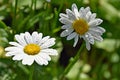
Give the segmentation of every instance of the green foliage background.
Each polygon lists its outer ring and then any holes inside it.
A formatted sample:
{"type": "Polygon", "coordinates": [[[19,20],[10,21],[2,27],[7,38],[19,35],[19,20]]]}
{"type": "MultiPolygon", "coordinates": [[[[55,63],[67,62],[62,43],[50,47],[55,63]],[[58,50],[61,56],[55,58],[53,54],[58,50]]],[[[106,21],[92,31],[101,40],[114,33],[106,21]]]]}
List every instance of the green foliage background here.
{"type": "MultiPolygon", "coordinates": [[[[75,3],[77,4],[78,8],[90,6],[92,12],[97,13],[97,17],[103,19],[103,24],[102,22],[101,26],[106,29],[106,34],[105,32],[103,36],[104,40],[102,43],[96,42],[92,47],[91,51],[87,51],[85,47],[84,49],[80,56],[80,60],[77,62],[75,64],[68,74],[67,74],[65,79],[63,80],[120,80],[120,0],[51,0],[51,2],[47,2],[46,0],[0,0],[0,80],[28,80],[30,75],[33,73],[29,70],[33,67],[31,66],[25,66],[21,64],[21,62],[16,61],[12,61],[12,59],[4,56],[5,54],[4,48],[8,46],[8,42],[10,41],[14,41],[14,35],[23,32],[27,31],[31,32],[36,31],[41,32],[45,35],[43,36],[49,35],[56,38],[56,45],[53,47],[58,50],[59,56],[55,57],[52,57],[52,61],[50,61],[48,66],[41,66],[35,63],[34,64],[33,80],[59,80],[60,75],[61,75],[69,61],[70,60],[72,60],[72,58],[75,54],[78,49],[79,48],[74,48],[72,47],[73,41],[68,41],[67,42],[65,38],[60,38],[61,29],[61,25],[63,25],[58,21],[59,19],[59,13],[64,13],[67,7],[68,8],[70,9],[72,4],[75,3]],[[64,59],[61,58],[64,57],[64,59]],[[64,49],[64,54],[63,52],[64,49]]],[[[78,47],[80,47],[79,44],[78,47]]]]}

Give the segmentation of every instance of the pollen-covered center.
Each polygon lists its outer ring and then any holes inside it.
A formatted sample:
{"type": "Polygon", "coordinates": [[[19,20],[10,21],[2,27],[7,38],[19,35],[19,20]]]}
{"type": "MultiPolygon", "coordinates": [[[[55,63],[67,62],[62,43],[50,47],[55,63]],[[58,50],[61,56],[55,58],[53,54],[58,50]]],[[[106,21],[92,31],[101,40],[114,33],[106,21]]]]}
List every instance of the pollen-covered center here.
{"type": "Polygon", "coordinates": [[[39,53],[41,49],[39,48],[41,47],[36,44],[29,44],[24,47],[24,52],[29,55],[34,55],[39,53]]]}
{"type": "Polygon", "coordinates": [[[73,27],[75,31],[76,32],[81,35],[85,34],[88,30],[89,27],[86,21],[82,19],[78,19],[80,20],[75,20],[72,25],[73,25],[73,27]]]}

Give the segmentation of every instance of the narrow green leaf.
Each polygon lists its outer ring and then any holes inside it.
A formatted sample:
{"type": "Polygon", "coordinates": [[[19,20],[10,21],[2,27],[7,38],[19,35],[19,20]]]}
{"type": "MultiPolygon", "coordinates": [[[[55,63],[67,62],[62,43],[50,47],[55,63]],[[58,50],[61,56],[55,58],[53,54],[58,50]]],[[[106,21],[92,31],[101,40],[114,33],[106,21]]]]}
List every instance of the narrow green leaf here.
{"type": "Polygon", "coordinates": [[[0,28],[6,28],[7,27],[5,23],[4,22],[0,20],[0,28]]]}

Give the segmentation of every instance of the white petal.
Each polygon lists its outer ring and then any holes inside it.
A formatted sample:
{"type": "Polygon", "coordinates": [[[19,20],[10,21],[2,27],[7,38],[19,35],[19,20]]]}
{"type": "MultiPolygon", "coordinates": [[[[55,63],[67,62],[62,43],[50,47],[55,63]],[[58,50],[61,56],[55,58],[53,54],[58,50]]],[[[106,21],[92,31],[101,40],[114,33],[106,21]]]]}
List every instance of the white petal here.
{"type": "Polygon", "coordinates": [[[64,24],[72,24],[72,21],[70,19],[66,18],[63,18],[63,17],[59,19],[60,22],[64,24]]]}
{"type": "Polygon", "coordinates": [[[60,28],[65,29],[71,28],[71,25],[64,25],[60,28]]]}
{"type": "Polygon", "coordinates": [[[17,52],[8,52],[4,55],[7,56],[13,56],[17,54],[17,52]]]}
{"type": "Polygon", "coordinates": [[[90,7],[86,7],[85,10],[86,13],[90,11],[90,7]]]}
{"type": "Polygon", "coordinates": [[[26,46],[27,43],[25,39],[25,34],[24,33],[20,33],[20,36],[22,41],[26,46]]]}
{"type": "Polygon", "coordinates": [[[33,42],[36,43],[36,41],[39,41],[37,40],[38,36],[38,32],[33,32],[32,35],[33,42]]]}
{"type": "Polygon", "coordinates": [[[79,11],[80,17],[80,18],[84,18],[85,17],[84,12],[84,7],[81,7],[79,11]]]}
{"type": "Polygon", "coordinates": [[[16,42],[9,42],[9,44],[17,47],[23,48],[24,47],[16,42]]]}
{"type": "Polygon", "coordinates": [[[72,10],[74,13],[77,19],[81,16],[80,15],[78,11],[78,9],[76,5],[76,4],[73,3],[72,6],[72,10]]]}
{"type": "Polygon", "coordinates": [[[41,45],[47,41],[50,37],[51,36],[47,36],[42,39],[41,40],[39,43],[39,45],[41,45]]]}
{"type": "Polygon", "coordinates": [[[42,33],[34,32],[32,34],[32,38],[34,43],[39,44],[42,38],[43,33],[42,35],[42,33]]]}
{"type": "Polygon", "coordinates": [[[86,21],[89,22],[90,21],[90,17],[92,13],[90,11],[86,14],[85,18],[86,16],[86,21]]]}
{"type": "Polygon", "coordinates": [[[69,19],[74,20],[76,19],[75,15],[70,9],[66,9],[66,12],[69,17],[69,19]]]}
{"type": "Polygon", "coordinates": [[[92,21],[96,18],[96,13],[95,13],[91,14],[91,15],[89,20],[92,21]]]}
{"type": "Polygon", "coordinates": [[[95,19],[91,21],[87,24],[91,27],[93,27],[99,25],[104,21],[100,19],[95,19]]]}
{"type": "Polygon", "coordinates": [[[79,39],[78,34],[74,39],[74,43],[73,47],[75,47],[78,41],[78,37],[79,39]]]}
{"type": "Polygon", "coordinates": [[[89,32],[90,33],[98,35],[102,35],[102,33],[101,32],[97,30],[97,31],[94,29],[90,29],[89,32]]]}
{"type": "Polygon", "coordinates": [[[35,60],[39,65],[43,65],[44,64],[44,60],[39,56],[37,55],[35,56],[35,60]]]}
{"type": "Polygon", "coordinates": [[[9,47],[5,48],[5,51],[17,51],[21,50],[22,52],[22,48],[16,47],[9,47]]]}
{"type": "Polygon", "coordinates": [[[103,34],[106,30],[105,29],[101,27],[97,27],[98,30],[99,28],[99,32],[100,30],[103,34]]]}
{"type": "Polygon", "coordinates": [[[86,33],[85,36],[87,40],[89,43],[94,44],[94,40],[93,36],[89,33],[86,33]]]}
{"type": "Polygon", "coordinates": [[[102,35],[105,31],[105,29],[101,27],[91,27],[90,29],[89,27],[89,32],[93,32],[98,35],[102,35]]]}
{"type": "Polygon", "coordinates": [[[25,46],[26,44],[26,42],[24,38],[24,34],[19,34],[21,35],[15,35],[15,39],[21,44],[19,45],[25,46]]]}
{"type": "Polygon", "coordinates": [[[87,50],[90,50],[91,49],[90,44],[89,42],[86,42],[86,46],[87,50]]]}
{"type": "Polygon", "coordinates": [[[22,50],[17,50],[19,49],[13,50],[14,49],[10,50],[9,48],[9,52],[6,53],[6,56],[12,56],[24,53],[22,50]]]}
{"type": "Polygon", "coordinates": [[[45,65],[48,65],[48,61],[46,60],[45,59],[43,64],[45,65]]]}
{"type": "Polygon", "coordinates": [[[25,54],[18,54],[14,56],[13,59],[14,60],[20,60],[25,59],[23,58],[27,55],[25,54]]]}
{"type": "Polygon", "coordinates": [[[89,29],[89,31],[88,32],[93,35],[96,34],[96,35],[100,35],[102,34],[95,31],[93,30],[95,29],[89,29]]]}
{"type": "Polygon", "coordinates": [[[40,65],[48,65],[48,61],[40,56],[41,55],[36,55],[35,57],[35,61],[40,65]]]}
{"type": "Polygon", "coordinates": [[[75,3],[73,3],[72,6],[72,10],[73,12],[75,8],[78,9],[75,3]]]}
{"type": "Polygon", "coordinates": [[[60,13],[60,17],[62,18],[63,17],[64,18],[68,18],[68,15],[64,14],[65,13],[60,13]]]}
{"type": "Polygon", "coordinates": [[[86,15],[89,11],[90,14],[90,8],[88,7],[84,9],[83,7],[82,7],[79,12],[80,13],[80,17],[84,19],[86,19],[86,15]]]}
{"type": "Polygon", "coordinates": [[[32,65],[34,61],[34,56],[28,55],[27,57],[26,55],[22,61],[22,64],[27,65],[32,65]]]}
{"type": "Polygon", "coordinates": [[[40,53],[39,56],[48,61],[52,60],[51,59],[49,55],[45,53],[40,53]]]}
{"type": "Polygon", "coordinates": [[[101,36],[98,36],[94,34],[93,36],[95,40],[100,41],[100,42],[104,40],[103,39],[101,36]]]}
{"type": "Polygon", "coordinates": [[[25,32],[25,39],[28,44],[33,43],[32,37],[29,32],[25,32]]]}
{"type": "Polygon", "coordinates": [[[86,45],[87,50],[90,50],[91,49],[90,44],[85,36],[83,36],[84,41],[85,39],[86,45]]]}
{"type": "Polygon", "coordinates": [[[99,41],[103,41],[103,38],[99,35],[101,34],[97,34],[96,32],[91,31],[90,33],[91,33],[95,40],[99,41]]]}
{"type": "Polygon", "coordinates": [[[79,10],[80,15],[84,10],[84,7],[81,7],[79,10]]]}
{"type": "Polygon", "coordinates": [[[55,38],[51,38],[49,39],[39,47],[43,48],[41,49],[46,48],[53,46],[55,43],[55,38]]]}
{"type": "Polygon", "coordinates": [[[71,33],[68,37],[67,35],[67,40],[70,40],[74,38],[77,34],[78,33],[75,32],[71,33]]]}
{"type": "Polygon", "coordinates": [[[43,53],[45,53],[49,55],[58,55],[57,51],[54,49],[44,49],[40,51],[43,53]]]}
{"type": "Polygon", "coordinates": [[[70,28],[65,30],[59,35],[62,37],[64,37],[68,35],[74,31],[72,28],[70,28]]]}

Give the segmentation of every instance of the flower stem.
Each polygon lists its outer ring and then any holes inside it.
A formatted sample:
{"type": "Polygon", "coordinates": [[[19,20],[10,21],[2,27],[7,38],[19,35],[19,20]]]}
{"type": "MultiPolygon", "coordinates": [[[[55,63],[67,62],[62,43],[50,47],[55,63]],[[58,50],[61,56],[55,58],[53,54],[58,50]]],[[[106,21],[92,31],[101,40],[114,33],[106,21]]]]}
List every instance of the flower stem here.
{"type": "Polygon", "coordinates": [[[37,0],[35,0],[34,3],[34,11],[36,11],[36,6],[37,0]]]}
{"type": "Polygon", "coordinates": [[[30,68],[29,79],[29,80],[33,80],[32,77],[33,79],[34,67],[34,63],[30,68]]]}
{"type": "Polygon", "coordinates": [[[18,3],[18,0],[15,0],[15,9],[14,14],[16,18],[17,7],[18,3]]]}
{"type": "Polygon", "coordinates": [[[31,11],[34,10],[32,9],[34,4],[34,0],[32,0],[31,3],[31,11]]]}
{"type": "Polygon", "coordinates": [[[15,0],[15,4],[14,11],[13,21],[12,22],[13,34],[15,33],[14,29],[16,28],[16,23],[15,25],[16,21],[17,9],[18,4],[18,0],[15,0]]]}
{"type": "Polygon", "coordinates": [[[84,44],[82,44],[75,57],[73,58],[65,69],[62,75],[61,74],[60,80],[64,80],[66,74],[67,76],[68,73],[76,62],[77,62],[80,56],[80,54],[84,46],[84,44]]]}

